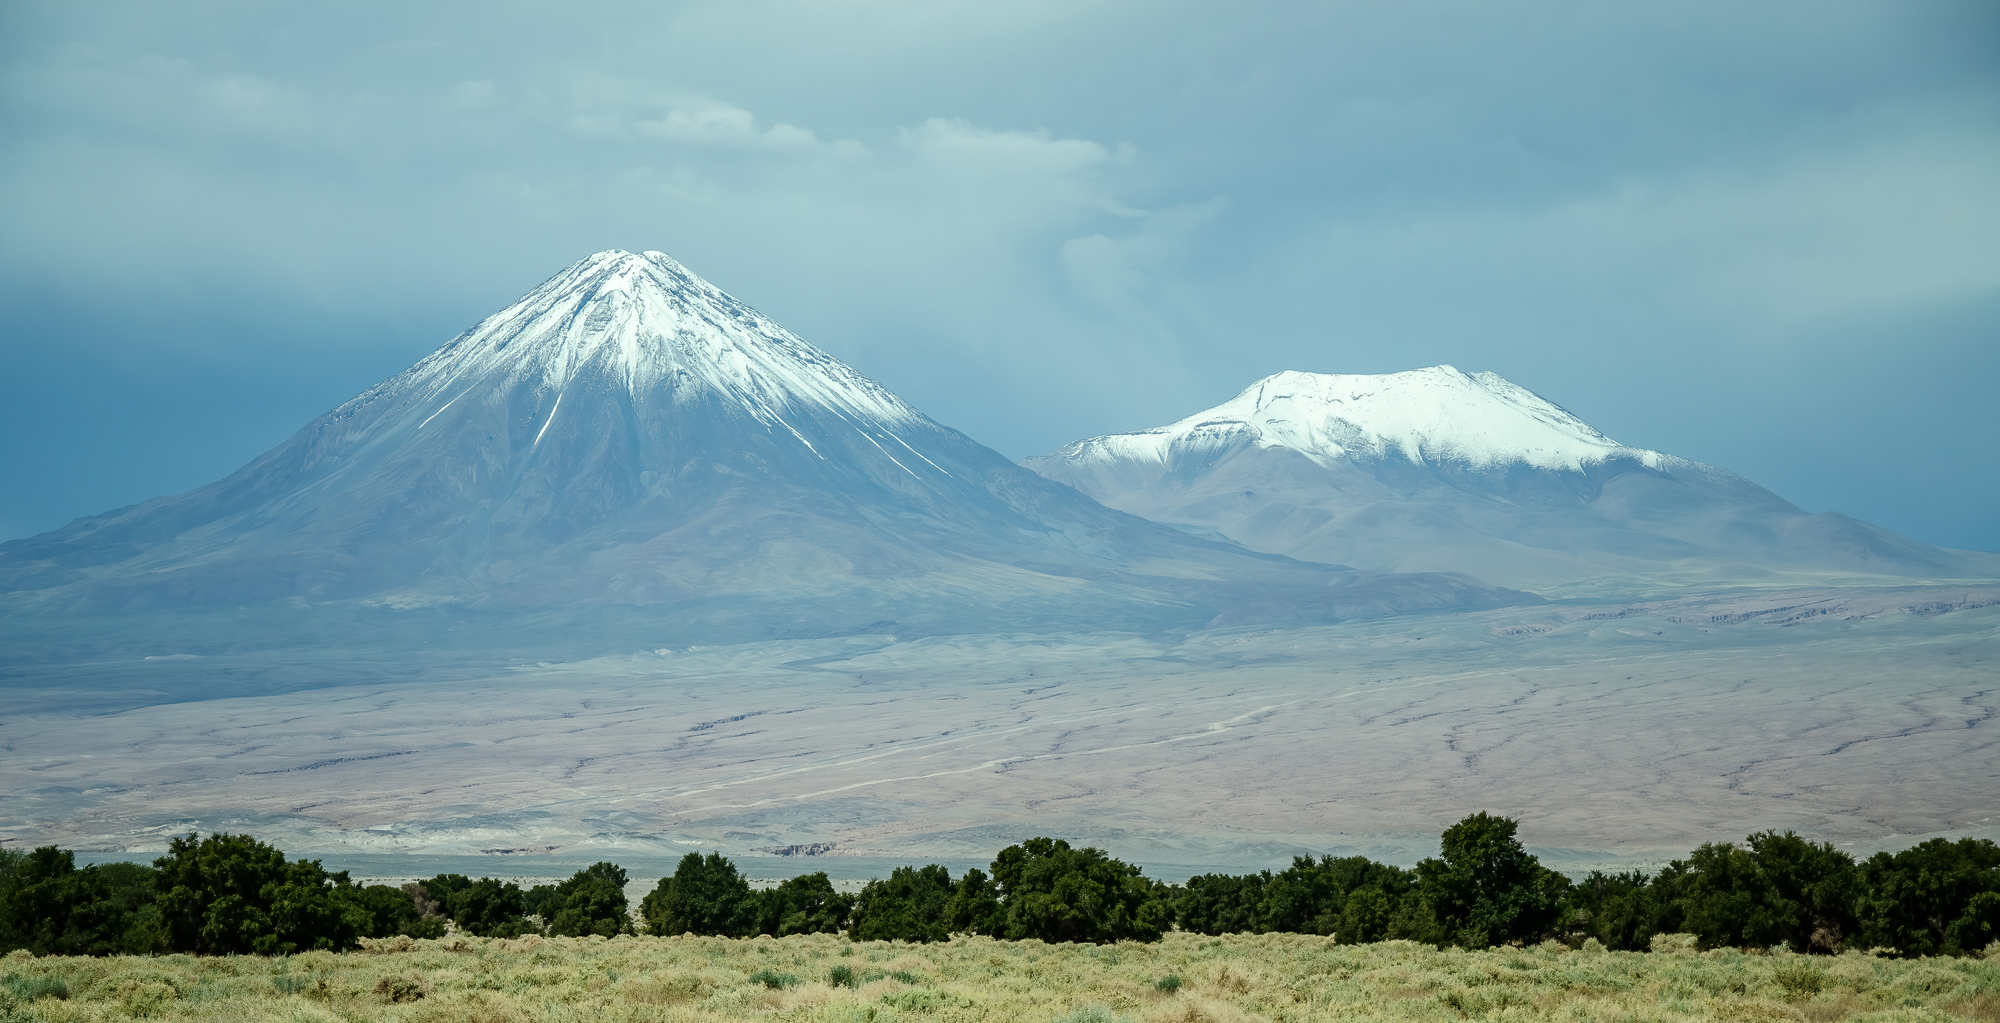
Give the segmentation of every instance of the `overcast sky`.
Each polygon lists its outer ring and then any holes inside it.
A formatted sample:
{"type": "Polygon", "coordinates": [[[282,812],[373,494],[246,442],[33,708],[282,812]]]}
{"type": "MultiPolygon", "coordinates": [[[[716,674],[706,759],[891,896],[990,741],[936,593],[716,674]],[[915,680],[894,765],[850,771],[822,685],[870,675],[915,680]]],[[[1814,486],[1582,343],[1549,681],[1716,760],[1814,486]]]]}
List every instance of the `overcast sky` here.
{"type": "Polygon", "coordinates": [[[1442,363],[1498,373],[1567,407],[1615,439],[1726,466],[1813,511],[1837,510],[1946,546],[2000,548],[2000,4],[1884,1],[1209,4],[1016,0],[980,3],[77,3],[0,2],[0,380],[0,537],[30,535],[82,515],[211,482],[591,251],[660,249],[953,426],[1015,458],[1085,436],[1158,425],[1213,405],[1272,371],[1384,372],[1442,363]]]}

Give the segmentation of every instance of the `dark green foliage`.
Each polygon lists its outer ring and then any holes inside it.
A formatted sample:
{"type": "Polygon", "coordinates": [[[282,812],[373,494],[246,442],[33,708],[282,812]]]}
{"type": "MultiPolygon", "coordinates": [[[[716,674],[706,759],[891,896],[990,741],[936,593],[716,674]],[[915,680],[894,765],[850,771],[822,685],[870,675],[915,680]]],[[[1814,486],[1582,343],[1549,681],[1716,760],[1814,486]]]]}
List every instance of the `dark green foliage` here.
{"type": "Polygon", "coordinates": [[[702,935],[743,936],[751,924],[751,889],[731,861],[714,852],[705,857],[691,852],[681,859],[673,876],[662,879],[640,905],[650,933],[664,935],[695,934],[702,935]]]}
{"type": "Polygon", "coordinates": [[[1182,930],[1208,935],[1239,933],[1260,933],[1265,930],[1261,916],[1265,890],[1272,876],[1268,870],[1260,874],[1240,875],[1202,875],[1189,878],[1176,894],[1174,901],[1175,921],[1182,930]]]}
{"type": "Polygon", "coordinates": [[[1169,994],[1175,994],[1183,985],[1182,979],[1175,975],[1170,974],[1157,980],[1154,985],[1157,990],[1169,994]]]}
{"type": "Polygon", "coordinates": [[[1674,899],[1682,929],[1697,936],[1704,947],[1766,947],[1783,944],[1798,952],[1837,950],[1854,928],[1853,905],[1857,875],[1852,858],[1827,843],[1812,843],[1793,834],[1765,832],[1748,836],[1748,850],[1731,844],[1708,844],[1664,870],[1656,884],[1674,899]]]}
{"type": "Polygon", "coordinates": [[[387,937],[401,934],[416,937],[435,937],[442,934],[442,921],[423,919],[410,892],[400,888],[379,885],[351,886],[336,889],[335,895],[355,911],[354,919],[360,936],[374,938],[387,937]]]}
{"type": "Polygon", "coordinates": [[[516,937],[536,930],[527,920],[524,894],[517,883],[482,877],[461,887],[453,885],[455,889],[443,902],[447,913],[459,929],[484,937],[516,937]]]}
{"type": "Polygon", "coordinates": [[[9,851],[0,863],[0,949],[24,948],[39,955],[145,954],[163,950],[165,945],[153,899],[153,869],[138,864],[122,863],[76,867],[73,852],[48,845],[29,852],[9,851]]]}
{"type": "Polygon", "coordinates": [[[1637,870],[1614,875],[1593,871],[1570,889],[1559,929],[1574,945],[1592,937],[1611,950],[1642,951],[1649,948],[1653,934],[1678,932],[1681,917],[1678,908],[1646,874],[1637,870]]]}
{"type": "Polygon", "coordinates": [[[417,897],[436,904],[440,912],[448,907],[451,896],[473,884],[472,880],[464,875],[454,874],[440,874],[418,885],[421,894],[412,893],[417,897]]]}
{"type": "Polygon", "coordinates": [[[753,893],[749,904],[752,923],[749,929],[752,933],[781,937],[793,934],[829,933],[836,934],[846,928],[854,899],[838,893],[825,872],[819,872],[787,879],[774,888],[753,893]]]}
{"type": "Polygon", "coordinates": [[[628,877],[623,868],[608,862],[598,862],[557,885],[538,887],[526,908],[542,916],[547,933],[558,936],[600,935],[607,937],[632,932],[625,887],[628,877]]]}
{"type": "Polygon", "coordinates": [[[851,967],[845,964],[836,964],[829,970],[829,985],[835,987],[855,988],[859,986],[859,981],[851,967]]]}
{"type": "Polygon", "coordinates": [[[1442,835],[1442,858],[1427,859],[1417,864],[1417,897],[1429,914],[1431,927],[1410,936],[1472,949],[1537,938],[1553,931],[1569,881],[1565,876],[1543,867],[1516,839],[1517,821],[1480,812],[1457,822],[1442,835]]]}
{"type": "Polygon", "coordinates": [[[750,982],[760,984],[769,989],[781,989],[793,986],[798,983],[798,979],[795,975],[788,973],[778,973],[766,968],[753,973],[747,978],[750,982]]]}
{"type": "Polygon", "coordinates": [[[1156,941],[1172,919],[1165,886],[1145,878],[1137,867],[1112,858],[1094,848],[1074,849],[1062,840],[1036,838],[1001,851],[992,864],[994,881],[1001,895],[1000,937],[1015,939],[1034,937],[1049,942],[1112,942],[1120,940],[1156,941]]]}
{"type": "Polygon", "coordinates": [[[1268,871],[1251,875],[1204,875],[1190,879],[1173,897],[1176,923],[1184,930],[1207,934],[1284,932],[1340,935],[1342,941],[1365,942],[1401,935],[1398,922],[1416,878],[1410,871],[1357,857],[1296,857],[1291,867],[1276,875],[1268,871]]]}
{"type": "Polygon", "coordinates": [[[1986,839],[1964,839],[1954,842],[1939,838],[1896,853],[1877,853],[1860,865],[1856,909],[1862,946],[1894,948],[1907,956],[1969,954],[2000,938],[2000,846],[1986,839]]]}
{"type": "MultiPolygon", "coordinates": [[[[1041,837],[1001,851],[989,876],[971,869],[955,884],[944,866],[899,867],[854,898],[841,896],[825,873],[806,874],[754,893],[730,860],[692,853],[643,901],[643,913],[653,933],[742,936],[846,932],[856,940],[940,941],[964,933],[1058,941],[1155,940],[1170,921],[1199,934],[1283,932],[1338,935],[1344,943],[1408,937],[1440,945],[1482,946],[1557,934],[1576,945],[1592,937],[1611,949],[1645,949],[1656,934],[1691,932],[1707,947],[1787,945],[1800,952],[1888,946],[1910,956],[1977,954],[2000,936],[2000,847],[1988,840],[1934,840],[1857,865],[1843,852],[1789,833],[1753,833],[1743,845],[1707,844],[1655,875],[1592,873],[1573,885],[1521,849],[1515,821],[1482,813],[1462,820],[1442,836],[1443,855],[1410,871],[1356,857],[1297,857],[1285,871],[1196,877],[1171,890],[1099,851],[1041,837]]],[[[447,914],[464,932],[503,938],[531,932],[530,913],[554,936],[630,934],[623,869],[606,861],[525,893],[513,882],[448,874],[403,887],[365,886],[242,835],[177,838],[153,867],[121,862],[77,868],[71,851],[0,849],[0,950],[26,948],[39,954],[262,953],[351,948],[360,937],[441,936],[447,914]]],[[[1791,999],[1810,999],[1824,982],[1817,966],[1789,963],[1777,981],[1791,999]]],[[[66,996],[60,982],[8,975],[3,982],[16,999],[66,996]]],[[[918,985],[924,978],[906,972],[861,974],[843,964],[829,973],[834,986],[855,986],[886,975],[918,985]]],[[[772,987],[790,986],[797,978],[766,970],[751,979],[772,987]]],[[[1154,986],[1171,994],[1181,981],[1168,975],[1154,986]]]]}
{"type": "Polygon", "coordinates": [[[1000,933],[1004,926],[1004,914],[998,888],[984,872],[973,867],[962,876],[945,908],[946,926],[951,933],[994,935],[1000,933]]]}
{"type": "Polygon", "coordinates": [[[947,912],[955,892],[947,867],[933,864],[921,868],[901,867],[893,869],[889,878],[870,881],[854,901],[848,935],[855,941],[880,940],[899,940],[915,942],[946,941],[951,933],[947,912]]]}
{"type": "Polygon", "coordinates": [[[169,948],[205,954],[285,954],[316,949],[340,950],[355,947],[365,915],[335,889],[349,886],[346,873],[328,874],[316,860],[286,861],[282,852],[246,835],[217,834],[202,839],[193,834],[172,840],[167,855],[155,860],[157,904],[169,948]]]}

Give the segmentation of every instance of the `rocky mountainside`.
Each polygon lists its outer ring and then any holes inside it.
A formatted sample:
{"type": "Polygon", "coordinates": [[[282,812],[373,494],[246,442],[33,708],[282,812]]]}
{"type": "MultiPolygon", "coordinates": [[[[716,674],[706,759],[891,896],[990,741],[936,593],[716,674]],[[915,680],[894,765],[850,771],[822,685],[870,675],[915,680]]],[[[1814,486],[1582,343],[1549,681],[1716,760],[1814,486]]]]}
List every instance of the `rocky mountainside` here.
{"type": "Polygon", "coordinates": [[[1940,549],[1834,513],[1811,515],[1748,480],[1708,464],[1616,443],[1553,403],[1496,375],[1440,366],[1380,376],[1283,372],[1258,381],[1224,404],[1157,429],[1081,440],[1022,464],[1115,508],[1159,521],[1212,531],[1259,551],[1386,571],[1455,571],[1504,586],[1562,595],[1648,591],[1682,585],[1863,577],[1958,578],[2000,576],[2000,555],[1940,549]]]}
{"type": "MultiPolygon", "coordinates": [[[[230,631],[253,619],[257,629],[329,635],[367,621],[416,643],[471,622],[512,639],[582,637],[646,644],[851,633],[1184,628],[1237,623],[1328,620],[1408,611],[1493,606],[1527,599],[1451,574],[1389,575],[1299,563],[1147,522],[1048,481],[922,414],[886,390],[693,274],[665,254],[607,251],[582,260],[400,374],[337,408],[225,480],[0,546],[0,608],[13,621],[99,622],[106,636],[143,617],[152,635],[200,615],[208,645],[248,642],[230,631]]],[[[110,641],[78,634],[65,641],[94,649],[110,641]]]]}

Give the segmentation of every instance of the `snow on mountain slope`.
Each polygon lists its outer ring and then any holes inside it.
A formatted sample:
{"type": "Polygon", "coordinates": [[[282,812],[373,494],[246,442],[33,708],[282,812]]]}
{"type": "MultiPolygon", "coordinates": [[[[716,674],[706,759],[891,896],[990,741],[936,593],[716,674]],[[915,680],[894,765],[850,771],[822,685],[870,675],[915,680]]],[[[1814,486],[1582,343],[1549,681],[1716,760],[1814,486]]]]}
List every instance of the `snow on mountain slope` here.
{"type": "Polygon", "coordinates": [[[1517,461],[1541,469],[1575,471],[1610,458],[1630,458],[1656,468],[1663,457],[1658,452],[1621,446],[1558,406],[1488,371],[1469,375],[1447,365],[1382,375],[1340,375],[1285,371],[1258,381],[1221,405],[1161,428],[1077,441],[1052,457],[1074,462],[1123,460],[1167,463],[1184,454],[1197,455],[1245,442],[1294,450],[1324,466],[1340,460],[1400,457],[1417,464],[1453,462],[1480,469],[1517,461]]]}
{"type": "Polygon", "coordinates": [[[1152,628],[1269,620],[1315,620],[1526,600],[1456,576],[1387,576],[1273,558],[1112,511],[931,420],[880,386],[660,254],[608,251],[582,260],[401,373],[326,414],[230,477],[186,494],[151,501],[0,546],[0,594],[17,610],[110,615],[293,602],[305,607],[457,608],[485,615],[537,615],[591,630],[616,617],[658,640],[829,634],[875,627],[924,632],[1033,628],[1152,628]]]}
{"type": "Polygon", "coordinates": [[[494,380],[541,385],[558,393],[577,376],[589,372],[621,384],[631,396],[662,388],[683,400],[702,391],[725,396],[766,423],[784,424],[784,411],[808,404],[854,418],[899,425],[919,422],[924,417],[888,391],[692,273],[665,253],[610,250],[586,258],[351,405],[404,394],[423,402],[443,399],[440,412],[459,396],[456,386],[490,385],[494,380]]]}
{"type": "Polygon", "coordinates": [[[1161,521],[1212,530],[1257,550],[1378,570],[1463,572],[1500,585],[1550,594],[1640,593],[1674,586],[1771,580],[1776,570],[1818,578],[1843,575],[1955,578],[2000,576],[2000,556],[1942,550],[1836,514],[1810,515],[1746,479],[1699,462],[1616,443],[1557,405],[1492,373],[1469,374],[1440,366],[1377,376],[1283,372],[1259,381],[1220,406],[1157,429],[1081,440],[1021,463],[1116,508],[1161,521]]]}

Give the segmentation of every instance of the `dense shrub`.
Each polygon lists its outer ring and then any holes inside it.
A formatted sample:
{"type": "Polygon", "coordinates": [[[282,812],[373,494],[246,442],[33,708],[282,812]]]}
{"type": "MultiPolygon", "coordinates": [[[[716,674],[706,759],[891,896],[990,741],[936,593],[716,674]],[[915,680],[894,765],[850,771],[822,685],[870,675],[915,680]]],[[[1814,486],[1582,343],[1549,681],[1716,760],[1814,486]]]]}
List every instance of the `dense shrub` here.
{"type": "Polygon", "coordinates": [[[1113,942],[1123,940],[1154,941],[1172,923],[1166,885],[1145,878],[1138,867],[1110,857],[1096,848],[1073,849],[1063,840],[1036,838],[1002,850],[992,864],[994,883],[1000,894],[995,935],[1011,939],[1036,938],[1048,942],[1113,942]]]}
{"type": "Polygon", "coordinates": [[[921,868],[899,867],[892,870],[890,877],[869,882],[854,901],[849,931],[853,940],[899,940],[915,942],[946,941],[951,931],[948,909],[955,892],[948,870],[943,866],[932,864],[921,868]]]}
{"type": "Polygon", "coordinates": [[[363,937],[380,938],[402,934],[414,937],[440,937],[444,932],[443,920],[439,918],[425,918],[408,889],[379,885],[336,887],[335,897],[347,903],[354,911],[358,933],[363,937]]]}
{"type": "Polygon", "coordinates": [[[527,909],[525,894],[517,883],[483,877],[462,885],[450,885],[451,892],[443,901],[447,913],[458,928],[478,936],[511,938],[538,930],[526,919],[527,909]]]}
{"type": "Polygon", "coordinates": [[[1877,853],[1859,866],[1855,908],[1862,946],[1895,948],[1907,955],[1957,955],[1980,951],[2000,937],[2000,845],[1985,839],[1964,839],[1954,842],[1939,838],[1896,853],[1877,853]]]}
{"type": "Polygon", "coordinates": [[[837,934],[848,927],[850,914],[855,900],[837,892],[827,874],[820,872],[787,879],[773,888],[753,893],[749,903],[750,932],[780,937],[796,934],[828,933],[837,934]]]}
{"type": "Polygon", "coordinates": [[[1205,934],[1286,932],[1337,935],[1345,942],[1363,942],[1410,936],[1402,932],[1414,907],[1407,897],[1416,884],[1413,872],[1358,857],[1298,857],[1284,872],[1247,875],[1203,875],[1191,879],[1173,893],[1174,920],[1181,929],[1205,934]]]}
{"type": "Polygon", "coordinates": [[[1517,821],[1481,812],[1465,818],[1445,831],[1441,839],[1442,857],[1423,860],[1416,866],[1417,896],[1430,919],[1411,928],[1418,939],[1476,949],[1513,941],[1531,941],[1553,932],[1569,882],[1565,876],[1543,867],[1516,839],[1517,821]]]}
{"type": "MultiPolygon", "coordinates": [[[[1574,884],[1524,851],[1512,820],[1479,812],[1442,835],[1442,854],[1407,870],[1357,857],[1297,857],[1285,871],[1196,877],[1170,888],[1098,850],[1039,837],[1001,851],[988,874],[971,869],[955,882],[944,866],[899,867],[854,897],[842,896],[823,871],[754,892],[732,862],[716,853],[687,855],[641,904],[652,933],[733,936],[847,933],[854,940],[944,941],[959,933],[1058,942],[1153,941],[1169,926],[1209,936],[1236,932],[1338,935],[1343,944],[1407,937],[1438,946],[1480,947],[1558,937],[1572,946],[1635,950],[1784,946],[1805,953],[1870,947],[1911,956],[1980,954],[2000,937],[2000,847],[1988,840],[1932,841],[1857,863],[1834,847],[1776,831],[1753,834],[1742,844],[1707,844],[1656,874],[1592,872],[1574,884]]],[[[623,867],[600,861],[562,882],[526,891],[506,880],[443,873],[420,884],[363,886],[241,834],[176,838],[152,867],[124,862],[77,868],[73,853],[53,847],[0,851],[0,949],[55,954],[295,952],[353,947],[362,937],[439,937],[448,919],[464,932],[489,937],[631,934],[623,867]]],[[[1790,966],[1778,985],[1791,997],[1806,997],[1820,974],[1810,964],[1790,966]]],[[[835,985],[866,982],[850,969],[833,975],[835,985]]]]}
{"type": "Polygon", "coordinates": [[[631,933],[632,929],[625,889],[628,879],[625,869],[608,862],[598,862],[557,885],[537,887],[525,901],[527,911],[541,915],[546,933],[557,936],[614,935],[631,933]]]}
{"type": "Polygon", "coordinates": [[[167,855],[155,860],[157,904],[169,946],[175,950],[208,954],[284,954],[317,949],[353,948],[368,922],[366,914],[335,889],[350,886],[346,873],[328,874],[316,860],[286,860],[282,852],[249,836],[215,833],[204,840],[193,834],[172,840],[167,855]]]}
{"type": "Polygon", "coordinates": [[[1811,843],[1791,833],[1764,832],[1748,836],[1746,847],[1713,843],[1700,847],[1685,860],[1675,861],[1654,882],[1660,894],[1671,900],[1678,917],[1674,929],[1697,935],[1704,947],[1767,947],[1783,945],[1797,952],[1837,950],[1854,928],[1852,906],[1857,878],[1852,858],[1826,843],[1811,843]]]}
{"type": "Polygon", "coordinates": [[[121,863],[76,868],[73,852],[48,845],[29,852],[0,849],[0,950],[23,948],[38,955],[61,954],[71,955],[142,954],[163,950],[166,944],[158,910],[153,904],[153,869],[137,864],[121,863]]]}
{"type": "Polygon", "coordinates": [[[750,926],[751,890],[732,861],[712,852],[705,857],[693,852],[680,859],[674,874],[661,880],[653,891],[642,900],[642,912],[651,933],[667,935],[684,934],[742,936],[750,926]]]}
{"type": "Polygon", "coordinates": [[[1593,871],[1570,888],[1559,927],[1570,943],[1578,945],[1592,938],[1611,951],[1647,951],[1655,934],[1678,932],[1679,914],[1672,901],[1662,902],[1661,891],[1647,874],[1637,870],[1614,874],[1593,871]]]}

